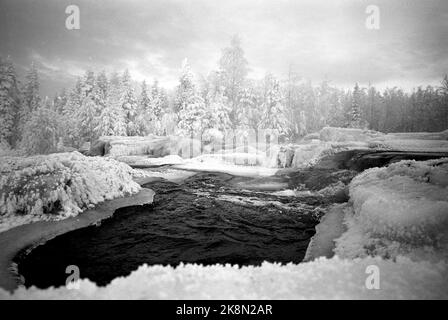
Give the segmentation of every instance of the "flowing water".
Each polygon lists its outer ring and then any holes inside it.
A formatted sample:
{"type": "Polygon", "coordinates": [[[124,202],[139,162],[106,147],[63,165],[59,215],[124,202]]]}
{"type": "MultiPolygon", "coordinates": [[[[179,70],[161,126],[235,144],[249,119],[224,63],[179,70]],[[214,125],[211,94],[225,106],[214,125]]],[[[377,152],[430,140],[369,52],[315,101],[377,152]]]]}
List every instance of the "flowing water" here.
{"type": "Polygon", "coordinates": [[[318,218],[328,203],[327,199],[312,194],[294,197],[275,195],[274,191],[291,188],[291,177],[277,176],[266,178],[244,178],[215,173],[199,173],[179,183],[158,179],[144,186],[157,192],[153,204],[141,207],[128,207],[117,210],[112,218],[105,220],[99,225],[73,231],[57,237],[36,248],[26,255],[22,254],[18,258],[19,272],[26,286],[34,285],[41,288],[64,285],[67,277],[66,266],[75,265],[79,268],[81,278],[87,278],[99,285],[105,285],[118,276],[125,276],[143,264],[153,265],[158,264],[175,266],[181,263],[216,264],[259,265],[264,261],[283,263],[298,263],[302,261],[309,241],[315,232],[314,226],[318,223],[318,218]]]}

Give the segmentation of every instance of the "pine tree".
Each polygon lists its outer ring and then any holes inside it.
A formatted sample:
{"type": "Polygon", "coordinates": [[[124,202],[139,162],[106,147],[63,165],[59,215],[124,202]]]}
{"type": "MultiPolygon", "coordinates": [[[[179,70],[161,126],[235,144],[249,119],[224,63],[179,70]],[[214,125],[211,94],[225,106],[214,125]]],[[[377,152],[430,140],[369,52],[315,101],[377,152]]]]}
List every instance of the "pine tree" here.
{"type": "Polygon", "coordinates": [[[141,85],[141,91],[139,101],[139,113],[136,120],[137,125],[140,129],[138,130],[143,134],[149,134],[152,130],[151,121],[153,117],[151,111],[151,101],[147,86],[146,81],[143,81],[141,85]]]}
{"type": "Polygon", "coordinates": [[[138,104],[134,92],[131,81],[131,77],[127,69],[123,74],[121,83],[122,93],[121,95],[122,99],[122,107],[124,111],[126,122],[126,129],[127,135],[132,136],[141,135],[141,129],[137,123],[138,109],[138,104]]]}
{"type": "Polygon", "coordinates": [[[63,114],[65,106],[66,106],[68,99],[67,92],[65,88],[63,88],[54,98],[53,100],[54,104],[54,111],[59,114],[63,114]]]}
{"type": "Polygon", "coordinates": [[[244,82],[248,72],[248,63],[244,56],[244,54],[239,37],[236,34],[231,40],[230,47],[225,48],[222,53],[222,56],[219,61],[219,72],[221,85],[224,86],[224,93],[228,100],[228,102],[231,108],[230,119],[236,126],[238,95],[243,88],[244,82]]]}
{"type": "Polygon", "coordinates": [[[30,114],[27,121],[24,126],[23,135],[21,142],[21,148],[28,154],[47,154],[55,151],[56,150],[59,137],[58,133],[60,132],[58,117],[56,113],[51,109],[47,103],[42,106],[40,106],[30,114]]]}
{"type": "Polygon", "coordinates": [[[80,91],[81,93],[81,104],[76,113],[76,118],[79,136],[84,141],[88,140],[91,144],[96,137],[96,130],[98,119],[100,112],[100,107],[98,104],[101,100],[101,89],[97,86],[94,73],[91,71],[87,71],[81,83],[80,91]]]}
{"type": "Polygon", "coordinates": [[[441,95],[441,99],[439,100],[440,104],[440,111],[441,117],[442,129],[448,129],[448,75],[445,75],[443,80],[439,89],[439,91],[441,95]]]}
{"type": "Polygon", "coordinates": [[[140,99],[139,100],[140,108],[146,112],[149,112],[150,110],[150,103],[151,103],[146,82],[147,81],[143,81],[141,87],[140,99]]]}
{"type": "Polygon", "coordinates": [[[204,129],[208,126],[204,121],[207,114],[205,103],[203,98],[197,93],[194,83],[193,75],[187,60],[186,58],[183,62],[179,81],[180,83],[177,89],[176,108],[178,110],[179,122],[179,128],[183,134],[189,136],[195,134],[201,134],[204,129]]]}
{"type": "Polygon", "coordinates": [[[19,114],[18,112],[20,103],[19,92],[17,85],[16,75],[11,59],[4,60],[0,58],[0,143],[7,143],[10,145],[14,146],[16,142],[18,133],[16,129],[18,121],[19,114]]]}
{"type": "Polygon", "coordinates": [[[94,96],[95,98],[95,102],[98,108],[99,114],[106,106],[109,90],[109,82],[106,75],[105,71],[101,71],[98,75],[96,79],[94,90],[95,92],[94,96]]]}
{"type": "Polygon", "coordinates": [[[286,135],[288,132],[288,121],[286,118],[286,114],[284,110],[283,99],[280,88],[279,81],[274,78],[270,75],[267,75],[265,79],[267,89],[265,94],[264,101],[262,106],[263,114],[261,122],[262,122],[262,128],[267,129],[274,129],[278,130],[280,134],[286,135]]]}
{"type": "Polygon", "coordinates": [[[240,92],[239,97],[237,112],[237,119],[240,126],[247,128],[256,129],[259,127],[262,115],[258,107],[258,98],[256,93],[253,88],[245,88],[240,92]]]}
{"type": "Polygon", "coordinates": [[[150,105],[151,113],[154,117],[153,121],[154,120],[159,122],[162,115],[163,109],[162,102],[163,104],[161,93],[158,85],[158,81],[156,80],[155,80],[151,89],[150,101],[150,105]]]}
{"type": "Polygon", "coordinates": [[[228,129],[232,128],[232,124],[230,120],[229,115],[231,110],[227,103],[227,99],[224,95],[224,89],[215,94],[212,98],[209,98],[210,104],[208,110],[207,123],[207,127],[217,129],[223,132],[228,129]]]}
{"type": "Polygon", "coordinates": [[[26,82],[24,87],[22,91],[23,95],[22,104],[20,114],[20,126],[22,127],[29,117],[34,111],[38,109],[41,103],[41,99],[39,95],[39,91],[40,87],[38,73],[34,62],[33,62],[26,76],[26,82]]]}
{"type": "Polygon", "coordinates": [[[74,147],[79,147],[81,142],[78,127],[77,117],[77,113],[81,105],[82,100],[81,89],[81,78],[78,78],[76,82],[75,87],[71,89],[68,95],[67,100],[62,110],[62,115],[61,120],[63,124],[64,130],[62,137],[64,145],[74,147]]]}
{"type": "Polygon", "coordinates": [[[109,93],[107,97],[106,107],[102,109],[96,129],[97,134],[100,136],[109,136],[114,135],[119,136],[123,136],[127,135],[127,129],[126,116],[122,106],[122,94],[121,81],[117,73],[113,73],[110,79],[109,93]]]}
{"type": "Polygon", "coordinates": [[[361,122],[360,101],[360,89],[357,83],[356,82],[352,96],[352,102],[349,117],[349,124],[348,126],[352,128],[360,128],[361,126],[361,122]]]}

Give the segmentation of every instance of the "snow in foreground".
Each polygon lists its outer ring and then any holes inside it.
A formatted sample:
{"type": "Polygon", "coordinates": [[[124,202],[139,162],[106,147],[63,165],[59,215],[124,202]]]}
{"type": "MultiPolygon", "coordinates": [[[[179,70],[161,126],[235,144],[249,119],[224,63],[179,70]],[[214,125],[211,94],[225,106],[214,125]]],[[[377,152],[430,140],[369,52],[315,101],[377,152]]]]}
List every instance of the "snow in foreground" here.
{"type": "MultiPolygon", "coordinates": [[[[348,229],[336,242],[336,255],[347,258],[364,257],[368,255],[389,258],[394,258],[400,255],[405,255],[416,261],[424,260],[437,261],[443,260],[447,262],[448,254],[448,158],[419,162],[410,160],[398,162],[383,168],[373,168],[365,171],[354,178],[350,184],[350,202],[353,206],[346,209],[345,218],[345,223],[348,229]]],[[[448,281],[444,284],[448,287],[448,281]]]]}
{"type": "Polygon", "coordinates": [[[87,157],[77,152],[54,154],[45,156],[21,157],[2,157],[0,165],[0,232],[22,224],[43,220],[57,220],[76,215],[98,203],[138,192],[141,186],[133,181],[133,170],[127,165],[109,158],[93,157],[87,157]]]}
{"type": "Polygon", "coordinates": [[[12,295],[0,289],[0,299],[204,299],[444,299],[448,299],[448,276],[446,263],[432,264],[428,262],[414,262],[407,258],[399,257],[395,262],[378,258],[369,258],[350,260],[344,260],[336,257],[331,259],[322,258],[312,262],[295,265],[291,264],[284,266],[277,264],[265,263],[259,267],[248,266],[240,268],[228,265],[201,266],[188,264],[176,268],[144,265],[125,278],[117,278],[105,287],[99,287],[88,280],[82,280],[79,284],[79,289],[69,289],[64,287],[39,290],[34,287],[29,289],[19,288],[12,295]],[[377,266],[380,271],[379,289],[368,289],[366,283],[371,283],[366,272],[369,266],[377,266]]]}

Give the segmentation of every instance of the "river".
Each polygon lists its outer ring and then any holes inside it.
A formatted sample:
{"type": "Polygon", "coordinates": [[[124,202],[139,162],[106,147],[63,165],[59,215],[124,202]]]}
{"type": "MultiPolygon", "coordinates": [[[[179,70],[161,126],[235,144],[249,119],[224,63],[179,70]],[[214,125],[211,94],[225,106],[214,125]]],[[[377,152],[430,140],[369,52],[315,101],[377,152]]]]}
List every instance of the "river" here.
{"type": "Polygon", "coordinates": [[[172,182],[161,178],[142,186],[155,190],[154,203],[150,205],[118,209],[113,216],[100,224],[69,232],[53,239],[27,253],[23,252],[16,257],[18,271],[27,287],[34,285],[40,288],[64,285],[67,277],[66,267],[73,264],[79,268],[81,278],[87,278],[99,285],[106,285],[114,278],[127,275],[142,264],[175,266],[181,263],[214,264],[259,265],[264,261],[283,263],[300,263],[304,257],[309,242],[315,231],[315,226],[328,205],[338,200],[306,191],[294,197],[279,195],[278,190],[305,188],[305,191],[323,187],[327,184],[345,179],[347,183],[353,175],[350,171],[314,171],[260,178],[238,177],[227,174],[200,172],[179,183],[172,182]],[[319,186],[313,185],[314,180],[319,186]]]}

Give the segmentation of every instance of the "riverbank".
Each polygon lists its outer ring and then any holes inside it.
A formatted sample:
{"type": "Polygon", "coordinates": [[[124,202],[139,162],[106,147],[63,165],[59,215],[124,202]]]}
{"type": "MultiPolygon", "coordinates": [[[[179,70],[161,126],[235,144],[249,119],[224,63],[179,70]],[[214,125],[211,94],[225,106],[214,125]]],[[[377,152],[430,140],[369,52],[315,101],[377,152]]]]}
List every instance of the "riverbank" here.
{"type": "Polygon", "coordinates": [[[106,201],[96,206],[95,208],[87,210],[77,216],[57,221],[40,221],[28,224],[22,225],[4,232],[0,233],[0,287],[10,291],[12,291],[18,287],[18,279],[15,278],[11,269],[14,257],[21,251],[25,249],[37,246],[59,235],[94,224],[98,223],[105,219],[112,217],[116,210],[123,207],[147,205],[153,203],[154,193],[151,189],[142,188],[140,192],[130,196],[106,201]]]}

